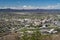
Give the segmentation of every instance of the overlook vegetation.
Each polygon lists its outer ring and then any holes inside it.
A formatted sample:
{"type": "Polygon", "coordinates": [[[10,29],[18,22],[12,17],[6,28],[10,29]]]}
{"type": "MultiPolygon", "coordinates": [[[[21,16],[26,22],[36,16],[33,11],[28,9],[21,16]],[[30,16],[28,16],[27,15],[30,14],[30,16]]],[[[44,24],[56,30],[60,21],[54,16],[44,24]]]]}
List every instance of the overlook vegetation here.
{"type": "MultiPolygon", "coordinates": [[[[26,14],[12,14],[12,13],[11,14],[8,14],[6,13],[6,14],[4,14],[2,13],[0,14],[0,40],[59,40],[59,37],[60,37],[60,26],[59,25],[54,24],[55,22],[57,22],[57,21],[60,22],[60,16],[59,15],[52,15],[52,14],[42,14],[40,15],[40,14],[27,14],[27,15],[26,14]],[[46,28],[48,28],[48,29],[54,29],[58,31],[56,34],[53,34],[53,33],[49,34],[46,35],[46,34],[45,35],[43,33],[42,34],[40,30],[41,30],[41,27],[44,29],[45,29],[44,27],[42,27],[44,25],[46,26],[46,28]],[[51,19],[50,21],[44,23],[42,23],[42,20],[44,22],[44,20],[48,20],[51,19]],[[47,25],[45,25],[46,23],[47,25]],[[28,20],[25,20],[28,19],[28,20]],[[29,28],[31,28],[29,29],[29,28]],[[37,23],[37,24],[36,23],[37,23]],[[40,24],[39,23],[40,23],[40,24]],[[38,24],[39,24],[39,25],[38,24]],[[11,38],[12,37],[12,38],[11,38]],[[57,39],[56,39],[57,38],[57,39]]],[[[59,23],[58,24],[59,24],[59,23]]]]}

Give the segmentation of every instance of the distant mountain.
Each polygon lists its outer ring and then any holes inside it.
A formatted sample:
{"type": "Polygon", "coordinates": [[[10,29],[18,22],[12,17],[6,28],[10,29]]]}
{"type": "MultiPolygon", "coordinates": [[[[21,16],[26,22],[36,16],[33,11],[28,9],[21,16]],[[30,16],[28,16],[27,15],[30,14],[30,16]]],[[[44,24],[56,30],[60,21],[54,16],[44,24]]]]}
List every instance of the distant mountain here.
{"type": "Polygon", "coordinates": [[[7,8],[9,9],[0,9],[0,12],[40,12],[45,13],[43,12],[54,13],[60,13],[60,9],[19,9],[21,10],[17,9],[13,9],[7,8]]]}

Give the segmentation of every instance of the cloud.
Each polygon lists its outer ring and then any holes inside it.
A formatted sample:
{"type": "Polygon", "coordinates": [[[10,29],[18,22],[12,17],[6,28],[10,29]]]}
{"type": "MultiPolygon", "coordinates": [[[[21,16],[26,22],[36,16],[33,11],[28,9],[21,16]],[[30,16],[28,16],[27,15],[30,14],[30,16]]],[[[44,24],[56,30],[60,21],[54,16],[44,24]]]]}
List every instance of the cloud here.
{"type": "Polygon", "coordinates": [[[29,6],[25,5],[20,8],[25,9],[60,9],[60,3],[56,3],[58,4],[53,5],[41,6],[35,6],[27,5],[29,6]]]}
{"type": "Polygon", "coordinates": [[[4,9],[8,8],[15,9],[60,9],[60,3],[56,3],[58,4],[53,5],[41,6],[36,6],[26,5],[20,6],[16,7],[18,6],[11,7],[13,6],[9,7],[5,7],[7,6],[1,7],[0,8],[0,9],[4,9]]]}
{"type": "Polygon", "coordinates": [[[8,9],[6,8],[15,9],[23,9],[20,7],[15,7],[17,6],[11,7],[3,6],[5,7],[0,7],[0,9],[8,9]]]}
{"type": "Polygon", "coordinates": [[[29,6],[31,5],[27,6],[25,5],[24,4],[23,9],[60,9],[60,3],[56,3],[58,4],[53,5],[41,6],[36,7],[38,6],[29,6]]]}
{"type": "Polygon", "coordinates": [[[50,5],[42,7],[38,7],[41,9],[60,9],[60,3],[55,4],[57,5],[50,5]]]}
{"type": "Polygon", "coordinates": [[[28,5],[25,5],[21,8],[26,9],[35,9],[36,7],[30,5],[26,6],[28,5]]]}

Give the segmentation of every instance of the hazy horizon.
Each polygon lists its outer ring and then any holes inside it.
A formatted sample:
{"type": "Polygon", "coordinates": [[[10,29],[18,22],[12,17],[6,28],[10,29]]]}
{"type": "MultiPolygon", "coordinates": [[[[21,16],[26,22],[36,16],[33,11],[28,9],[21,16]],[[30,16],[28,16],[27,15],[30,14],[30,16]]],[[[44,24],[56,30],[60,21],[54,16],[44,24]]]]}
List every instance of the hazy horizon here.
{"type": "Polygon", "coordinates": [[[0,0],[0,9],[8,8],[17,9],[60,9],[60,0],[0,0]]]}

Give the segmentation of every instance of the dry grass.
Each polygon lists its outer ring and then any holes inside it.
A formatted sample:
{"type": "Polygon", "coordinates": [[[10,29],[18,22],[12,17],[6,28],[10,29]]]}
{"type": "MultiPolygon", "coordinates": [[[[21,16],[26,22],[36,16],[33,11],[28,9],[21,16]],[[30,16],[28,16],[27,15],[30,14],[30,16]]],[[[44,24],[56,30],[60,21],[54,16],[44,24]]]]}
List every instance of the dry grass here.
{"type": "MultiPolygon", "coordinates": [[[[18,36],[20,36],[16,33],[11,33],[11,34],[1,37],[0,36],[0,40],[20,40],[18,36]]],[[[41,39],[44,40],[60,40],[60,33],[58,34],[56,34],[48,36],[45,36],[41,39]]]]}

